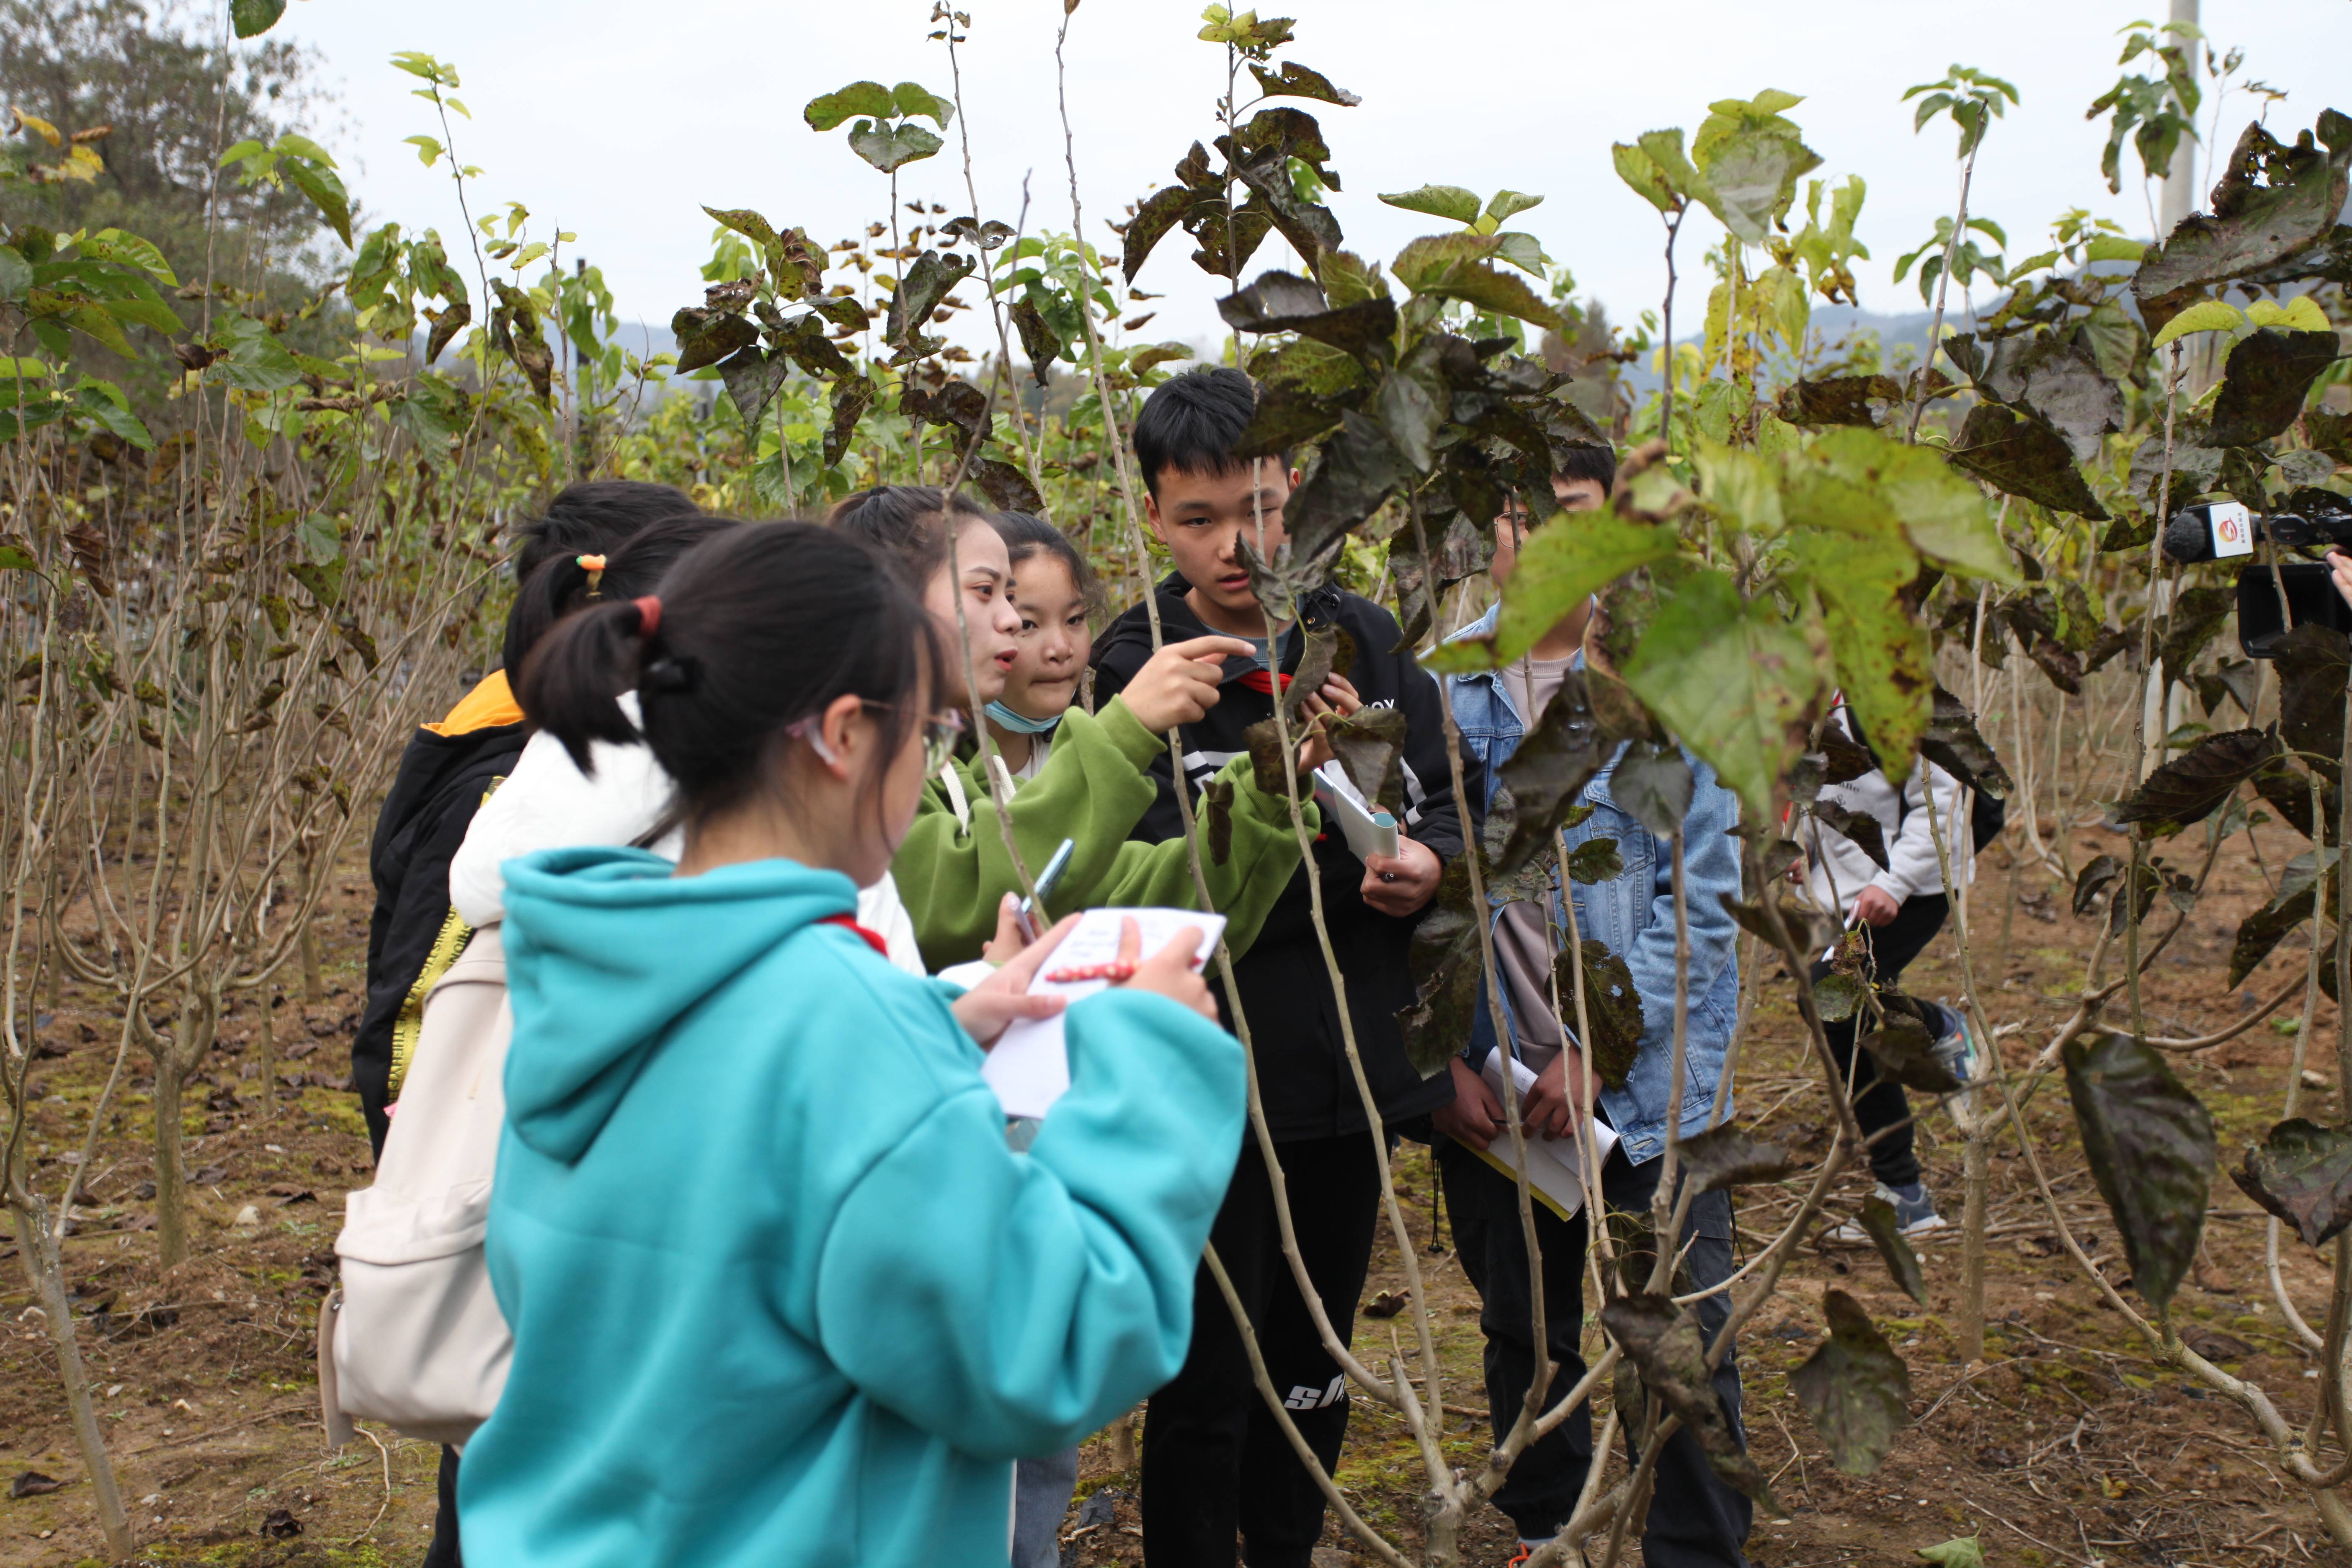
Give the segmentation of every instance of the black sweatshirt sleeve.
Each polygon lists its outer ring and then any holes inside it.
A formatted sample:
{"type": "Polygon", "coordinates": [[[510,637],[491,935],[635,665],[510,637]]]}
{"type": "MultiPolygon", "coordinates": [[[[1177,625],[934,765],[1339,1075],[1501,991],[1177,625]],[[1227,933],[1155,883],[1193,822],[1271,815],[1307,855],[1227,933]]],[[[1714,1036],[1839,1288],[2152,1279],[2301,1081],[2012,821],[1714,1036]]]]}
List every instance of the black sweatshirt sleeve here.
{"type": "MultiPolygon", "coordinates": [[[[1465,841],[1461,808],[1454,792],[1442,689],[1435,679],[1419,665],[1409,648],[1393,655],[1398,704],[1405,715],[1407,727],[1403,758],[1406,835],[1449,860],[1460,853],[1465,841]]],[[[1474,800],[1482,795],[1474,760],[1464,756],[1464,782],[1474,800]]],[[[1382,612],[1390,644],[1401,635],[1392,619],[1382,612]]]]}

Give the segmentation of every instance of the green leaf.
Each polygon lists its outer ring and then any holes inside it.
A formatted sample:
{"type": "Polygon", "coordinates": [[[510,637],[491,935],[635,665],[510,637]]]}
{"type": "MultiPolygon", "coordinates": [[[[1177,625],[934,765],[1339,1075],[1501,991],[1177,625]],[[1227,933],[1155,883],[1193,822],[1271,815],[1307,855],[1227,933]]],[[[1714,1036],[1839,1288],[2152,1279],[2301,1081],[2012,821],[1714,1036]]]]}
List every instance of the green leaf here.
{"type": "Polygon", "coordinates": [[[883,120],[894,113],[895,104],[891,91],[877,82],[862,79],[836,91],[818,97],[803,107],[803,118],[814,132],[825,132],[858,116],[883,120]]]}
{"type": "Polygon", "coordinates": [[[1978,488],[1954,474],[1927,448],[1906,446],[1875,432],[1848,427],[1823,432],[1799,459],[1820,463],[1832,475],[1874,492],[1901,524],[1912,545],[1925,557],[1963,575],[2012,584],[2020,580],[2013,559],[2002,542],[1993,517],[1978,488]]]}
{"type": "Polygon", "coordinates": [[[1805,747],[1806,719],[1825,684],[1826,650],[1786,621],[1767,600],[1744,601],[1728,574],[1707,569],[1693,574],[1657,613],[1622,671],[1625,683],[1738,796],[1754,820],[1770,817],[1774,782],[1805,747]]]}
{"type": "Polygon", "coordinates": [[[1917,559],[1900,539],[1864,539],[1806,529],[1792,531],[1788,539],[1790,566],[1819,597],[1838,681],[1873,742],[1890,779],[1908,775],[1913,753],[1929,721],[1933,683],[1928,633],[1907,610],[1900,595],[1916,574],[1917,559]]]}
{"type": "Polygon", "coordinates": [[[1822,160],[1792,132],[1751,123],[1710,144],[1705,125],[1694,148],[1694,160],[1711,187],[1710,210],[1743,242],[1760,246],[1792,201],[1797,179],[1821,165],[1822,160]]]}
{"type": "Polygon", "coordinates": [[[940,98],[913,81],[898,83],[890,94],[895,113],[902,117],[922,116],[930,118],[943,131],[952,118],[954,111],[952,100],[940,98]]]}
{"type": "Polygon", "coordinates": [[[1562,324],[1555,310],[1537,297],[1526,282],[1517,276],[1498,271],[1484,258],[1499,252],[1494,237],[1465,234],[1423,237],[1409,243],[1391,262],[1391,274],[1419,296],[1461,300],[1479,309],[1559,331],[1562,324]]]}
{"type": "Polygon", "coordinates": [[[2172,317],[2153,337],[2151,348],[2160,349],[2185,336],[2216,331],[2235,331],[2246,325],[2246,316],[2234,306],[2225,301],[2208,300],[2190,306],[2172,317]]]}
{"type": "Polygon", "coordinates": [[[20,252],[13,247],[0,246],[0,303],[20,303],[25,300],[33,283],[35,276],[32,268],[20,252]]]}
{"type": "Polygon", "coordinates": [[[2242,1165],[2231,1173],[2237,1185],[2265,1210],[2294,1226],[2305,1245],[2317,1248],[2352,1224],[2352,1132],[2296,1118],[2273,1125],[2262,1144],[2246,1149],[2242,1165]]]}
{"type": "Polygon", "coordinates": [[[1541,204],[1545,198],[1540,195],[1532,195],[1507,189],[1498,191],[1486,205],[1486,216],[1498,225],[1523,211],[1528,210],[1541,204]]]}
{"type": "Polygon", "coordinates": [[[21,540],[0,535],[0,570],[20,570],[37,568],[37,559],[21,540]]]}
{"type": "Polygon", "coordinates": [[[1460,639],[1444,644],[1423,659],[1426,667],[1441,674],[1500,668],[1520,658],[1555,625],[1591,595],[1633,570],[1675,555],[1677,537],[1667,528],[1629,521],[1612,510],[1564,515],[1537,529],[1527,540],[1506,589],[1493,639],[1460,639]]]}
{"type": "Polygon", "coordinates": [[[1944,1568],[1987,1568],[1979,1537],[1975,1536],[1956,1538],[1936,1545],[1916,1550],[1915,1555],[1944,1568]]]}
{"type": "Polygon", "coordinates": [[[883,121],[860,121],[849,137],[850,145],[859,157],[884,174],[892,173],[908,163],[933,156],[944,144],[938,135],[908,121],[894,126],[883,121]]]}
{"type": "Polygon", "coordinates": [[[1623,875],[1625,869],[1618,841],[1612,837],[1589,838],[1577,847],[1567,858],[1567,870],[1571,880],[1581,885],[1591,885],[1614,879],[1623,875]]]}
{"type": "Polygon", "coordinates": [[[1927,1304],[1924,1273],[1916,1257],[1900,1230],[1900,1222],[1893,1205],[1874,1194],[1864,1199],[1858,1217],[1860,1226],[1871,1240],[1895,1282],[1916,1302],[1927,1304]]]}
{"type": "Polygon", "coordinates": [[[1475,221],[1480,215],[1481,204],[1475,192],[1456,185],[1430,184],[1407,192],[1381,194],[1378,198],[1384,204],[1405,210],[1441,217],[1466,226],[1475,221]]]}
{"type": "Polygon", "coordinates": [[[85,381],[77,391],[77,411],[84,416],[92,419],[112,434],[142,450],[152,450],[155,444],[146,426],[130,411],[123,395],[111,383],[85,381]]]}
{"type": "Polygon", "coordinates": [[[233,29],[237,38],[251,38],[267,32],[281,18],[286,9],[286,0],[232,0],[229,8],[233,29]]]}
{"type": "Polygon", "coordinates": [[[1679,195],[1670,184],[1664,170],[1639,145],[1615,142],[1612,149],[1613,164],[1621,179],[1636,193],[1663,213],[1671,208],[1679,195]]]}
{"type": "Polygon", "coordinates": [[[2076,467],[2070,445],[2054,428],[2037,419],[2021,416],[2002,405],[1984,401],[1970,410],[1948,455],[1949,462],[2013,496],[2093,521],[2106,521],[2109,514],[2101,507],[2076,467]]]}
{"type": "Polygon", "coordinates": [[[336,519],[312,511],[305,515],[296,525],[295,537],[305,559],[313,565],[323,567],[334,565],[343,559],[341,529],[336,519]]]}
{"type": "Polygon", "coordinates": [[[2205,1108],[2152,1047],[2117,1033],[2068,1042],[2063,1050],[2067,1084],[2091,1172],[2119,1230],[2138,1292],[2162,1313],[2196,1256],[2217,1158],[2213,1123],[2205,1108]]]}
{"type": "Polygon", "coordinates": [[[239,315],[220,325],[214,335],[223,353],[203,374],[207,381],[249,392],[268,393],[300,384],[302,374],[293,356],[260,321],[239,315]]]}
{"type": "Polygon", "coordinates": [[[349,248],[353,245],[349,196],[338,175],[330,168],[299,159],[289,159],[281,163],[280,171],[286,180],[302,192],[310,201],[327,225],[349,248]]]}
{"type": "MultiPolygon", "coordinates": [[[[149,240],[110,226],[85,237],[79,245],[81,254],[145,269],[167,287],[177,288],[180,282],[159,248],[149,240]]],[[[0,295],[5,295],[5,288],[0,288],[0,295]]]]}
{"type": "Polygon", "coordinates": [[[2108,814],[2111,826],[2139,826],[2142,837],[2170,837],[2209,816],[2234,796],[2239,786],[2282,755],[2278,740],[2269,731],[2249,728],[2204,737],[2187,752],[2159,767],[2108,814]]]}
{"type": "Polygon", "coordinates": [[[2089,262],[2117,261],[2141,262],[2146,256],[2149,247],[2146,243],[2133,240],[2119,236],[2101,235],[2093,237],[2086,246],[2085,258],[2089,262]]]}
{"type": "Polygon", "coordinates": [[[1877,1469],[1909,1421],[1910,1382],[1906,1365],[1871,1322],[1862,1307],[1847,1293],[1833,1289],[1824,1292],[1823,1308],[1831,1335],[1790,1378],[1790,1387],[1803,1405],[1840,1470],[1864,1476],[1877,1469]]]}
{"type": "Polygon", "coordinates": [[[2251,446],[2283,433],[2298,417],[2310,387],[2340,356],[2338,339],[2332,327],[2320,331],[2285,331],[2264,326],[2234,345],[2212,410],[2210,440],[2221,447],[2251,446]]]}

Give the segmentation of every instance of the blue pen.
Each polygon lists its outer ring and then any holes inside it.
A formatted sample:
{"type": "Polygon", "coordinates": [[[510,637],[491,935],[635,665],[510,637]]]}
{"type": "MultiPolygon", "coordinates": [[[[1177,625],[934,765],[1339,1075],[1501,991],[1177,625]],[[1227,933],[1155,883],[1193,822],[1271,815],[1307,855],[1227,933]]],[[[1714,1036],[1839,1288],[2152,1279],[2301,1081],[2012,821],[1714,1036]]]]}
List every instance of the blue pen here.
{"type": "Polygon", "coordinates": [[[1015,910],[1016,924],[1025,941],[1035,942],[1039,935],[1033,914],[1034,909],[1055,890],[1075,851],[1075,839],[1065,837],[1037,878],[1034,895],[1020,900],[1015,910]]]}

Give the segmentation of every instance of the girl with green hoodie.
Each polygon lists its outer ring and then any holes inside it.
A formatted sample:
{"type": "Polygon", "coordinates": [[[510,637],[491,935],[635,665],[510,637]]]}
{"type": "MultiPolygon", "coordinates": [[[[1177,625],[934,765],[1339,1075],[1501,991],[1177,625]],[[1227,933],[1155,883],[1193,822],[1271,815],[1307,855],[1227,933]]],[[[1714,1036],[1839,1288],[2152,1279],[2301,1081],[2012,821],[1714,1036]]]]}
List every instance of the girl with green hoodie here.
{"type": "MultiPolygon", "coordinates": [[[[1241,638],[1210,636],[1162,647],[1119,694],[1093,715],[1073,707],[1063,714],[1044,765],[1010,795],[1012,834],[1031,873],[1040,870],[1066,837],[1076,846],[1054,902],[1071,910],[1101,906],[1200,907],[1185,842],[1134,843],[1128,837],[1159,793],[1150,766],[1166,752],[1169,730],[1197,721],[1217,701],[1223,660],[1253,651],[1241,638]]],[[[1012,567],[1006,545],[984,509],[934,488],[895,486],[857,492],[832,509],[830,525],[877,547],[897,563],[902,582],[919,594],[950,647],[940,704],[977,714],[1000,697],[1017,655],[1021,616],[1009,599],[1012,567]]],[[[979,754],[944,766],[927,783],[913,826],[890,868],[931,971],[976,959],[997,930],[1003,900],[1022,889],[1000,826],[992,783],[979,754]]],[[[1211,788],[1231,787],[1231,839],[1224,859],[1203,854],[1202,868],[1214,908],[1226,915],[1225,942],[1236,956],[1246,950],[1299,865],[1299,849],[1286,802],[1258,789],[1249,757],[1231,758],[1211,788]]],[[[1332,755],[1318,732],[1302,746],[1300,777],[1332,755]]],[[[1311,802],[1303,807],[1311,836],[1320,824],[1311,802]]],[[[1310,718],[1327,706],[1320,695],[1304,704],[1310,718]]]]}
{"type": "Polygon", "coordinates": [[[559,627],[523,674],[529,709],[590,768],[590,742],[647,743],[677,787],[688,837],[678,864],[625,847],[551,848],[508,865],[505,931],[515,1027],[506,1071],[508,1113],[487,1236],[491,1280],[516,1342],[502,1400],[467,1449],[459,1502],[469,1558],[540,1568],[1004,1563],[1013,1458],[1068,1445],[1176,1373],[1186,1352],[1196,1262],[1236,1157],[1244,1117],[1244,1059],[1189,963],[1195,931],[1066,1014],[1073,1082],[1026,1154],[1009,1151],[976,1040],[1051,1005],[1022,994],[1051,942],[1039,942],[950,1009],[950,990],[891,967],[854,921],[856,891],[891,863],[952,725],[934,714],[943,659],[928,616],[865,547],[821,527],[785,523],[729,531],[683,557],[656,597],[602,605],[559,627]],[[643,737],[615,700],[638,694],[643,737]]]}

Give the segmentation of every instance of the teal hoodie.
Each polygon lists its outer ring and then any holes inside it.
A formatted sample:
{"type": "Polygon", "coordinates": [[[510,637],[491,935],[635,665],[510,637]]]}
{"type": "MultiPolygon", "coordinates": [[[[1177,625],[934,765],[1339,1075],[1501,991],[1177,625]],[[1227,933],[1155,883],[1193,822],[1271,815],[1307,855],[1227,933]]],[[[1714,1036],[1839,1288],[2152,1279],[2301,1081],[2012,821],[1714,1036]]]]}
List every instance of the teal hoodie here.
{"type": "Polygon", "coordinates": [[[1190,1343],[1195,1268],[1239,1152],[1245,1104],[1242,1047],[1215,1025],[1158,995],[1107,992],[1066,1015],[1073,1083],[1025,1154],[1007,1150],[1003,1117],[940,984],[898,973],[845,927],[818,923],[855,911],[847,878],[776,859],[674,879],[670,863],[635,850],[570,847],[508,862],[505,941],[515,1027],[505,1076],[508,1110],[487,1237],[491,1281],[517,1342],[502,1400],[466,1450],[458,1500],[467,1560],[499,1568],[725,1568],[731,1564],[1004,1564],[1013,1458],[1070,1446],[1176,1374],[1190,1343]]]}

